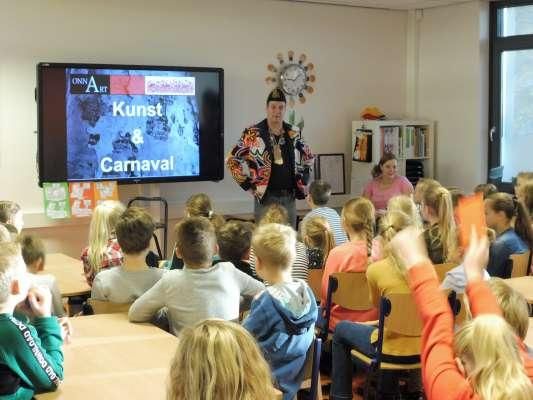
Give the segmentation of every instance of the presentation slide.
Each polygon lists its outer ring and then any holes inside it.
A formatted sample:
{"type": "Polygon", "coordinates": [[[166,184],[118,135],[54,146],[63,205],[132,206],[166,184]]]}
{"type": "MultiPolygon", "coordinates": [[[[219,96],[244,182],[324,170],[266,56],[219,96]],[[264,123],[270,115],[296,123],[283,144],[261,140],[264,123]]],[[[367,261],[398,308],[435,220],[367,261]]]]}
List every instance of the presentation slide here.
{"type": "Polygon", "coordinates": [[[147,70],[88,69],[68,68],[67,72],[66,99],[67,173],[68,180],[127,179],[149,177],[191,177],[200,175],[199,116],[195,77],[186,72],[147,70]]]}

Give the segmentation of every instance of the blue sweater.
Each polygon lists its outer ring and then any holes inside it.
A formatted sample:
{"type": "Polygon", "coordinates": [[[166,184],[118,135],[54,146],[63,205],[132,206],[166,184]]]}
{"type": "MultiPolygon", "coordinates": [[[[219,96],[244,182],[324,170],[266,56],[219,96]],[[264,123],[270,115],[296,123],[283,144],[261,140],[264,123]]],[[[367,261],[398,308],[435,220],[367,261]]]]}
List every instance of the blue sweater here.
{"type": "Polygon", "coordinates": [[[290,283],[275,284],[269,287],[258,296],[252,303],[250,314],[242,324],[257,340],[271,368],[278,387],[283,393],[283,400],[292,400],[298,391],[303,379],[302,373],[306,358],[307,352],[314,339],[314,327],[317,316],[317,308],[315,299],[311,290],[303,280],[295,279],[290,283]]]}
{"type": "Polygon", "coordinates": [[[511,254],[521,254],[528,251],[528,247],[512,228],[510,228],[498,236],[495,241],[491,244],[489,252],[489,260],[487,268],[487,271],[491,277],[509,278],[506,270],[507,262],[511,254]]]}

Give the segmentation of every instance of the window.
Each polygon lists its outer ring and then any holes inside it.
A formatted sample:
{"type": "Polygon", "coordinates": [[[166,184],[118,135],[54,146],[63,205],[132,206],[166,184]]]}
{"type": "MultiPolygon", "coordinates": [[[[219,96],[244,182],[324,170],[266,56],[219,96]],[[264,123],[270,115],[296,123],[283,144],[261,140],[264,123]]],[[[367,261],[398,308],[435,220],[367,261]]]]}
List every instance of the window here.
{"type": "Polygon", "coordinates": [[[491,3],[491,64],[490,111],[489,122],[491,127],[489,141],[489,181],[498,184],[502,190],[510,191],[513,179],[519,171],[533,171],[533,0],[508,0],[491,3]]]}

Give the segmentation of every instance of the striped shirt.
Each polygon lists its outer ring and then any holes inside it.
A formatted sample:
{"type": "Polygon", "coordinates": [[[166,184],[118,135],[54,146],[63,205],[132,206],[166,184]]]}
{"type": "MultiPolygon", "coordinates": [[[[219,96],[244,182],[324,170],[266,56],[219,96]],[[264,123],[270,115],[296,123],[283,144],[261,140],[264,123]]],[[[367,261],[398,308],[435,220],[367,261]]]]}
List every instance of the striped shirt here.
{"type": "MultiPolygon", "coordinates": [[[[308,278],[309,262],[306,246],[301,242],[297,241],[296,244],[296,257],[294,263],[292,267],[291,277],[304,280],[307,282],[308,278]]],[[[252,247],[250,251],[249,263],[252,270],[255,275],[255,255],[254,250],[252,247]]]]}
{"type": "Polygon", "coordinates": [[[301,224],[302,228],[305,223],[305,219],[312,217],[322,217],[326,219],[333,233],[335,241],[336,247],[348,241],[347,235],[342,227],[341,219],[337,211],[332,208],[328,207],[317,207],[309,212],[304,218],[301,224]]]}

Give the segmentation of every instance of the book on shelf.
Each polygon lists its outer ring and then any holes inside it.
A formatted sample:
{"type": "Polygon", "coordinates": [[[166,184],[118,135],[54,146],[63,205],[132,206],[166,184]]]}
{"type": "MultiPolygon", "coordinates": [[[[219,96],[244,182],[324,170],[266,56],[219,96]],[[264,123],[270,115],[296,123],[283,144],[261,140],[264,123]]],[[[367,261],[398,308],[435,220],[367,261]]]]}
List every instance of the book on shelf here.
{"type": "Polygon", "coordinates": [[[421,126],[406,126],[403,130],[396,126],[397,127],[381,127],[381,154],[388,153],[395,154],[398,158],[403,159],[426,158],[429,154],[428,150],[429,146],[428,133],[427,127],[421,126]]]}

